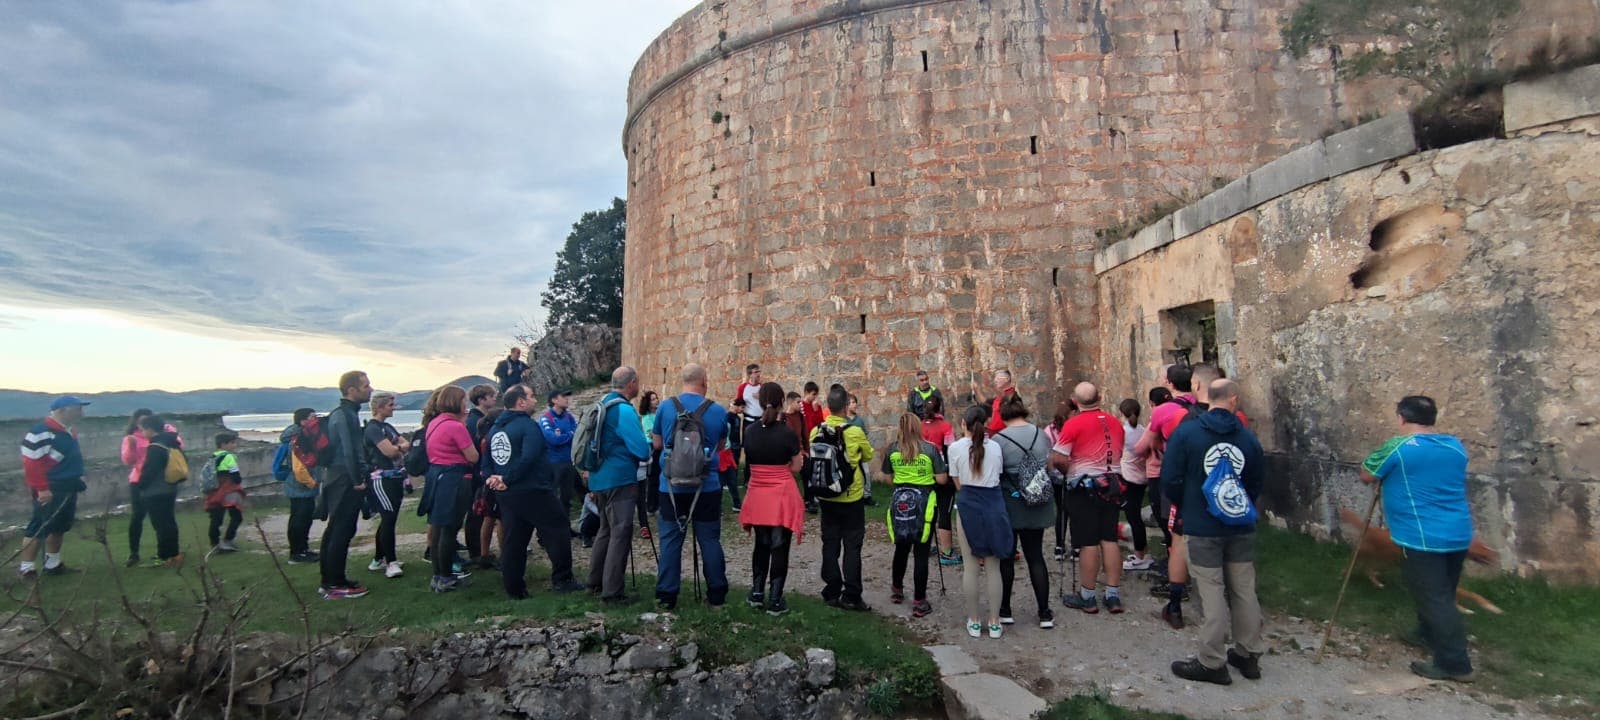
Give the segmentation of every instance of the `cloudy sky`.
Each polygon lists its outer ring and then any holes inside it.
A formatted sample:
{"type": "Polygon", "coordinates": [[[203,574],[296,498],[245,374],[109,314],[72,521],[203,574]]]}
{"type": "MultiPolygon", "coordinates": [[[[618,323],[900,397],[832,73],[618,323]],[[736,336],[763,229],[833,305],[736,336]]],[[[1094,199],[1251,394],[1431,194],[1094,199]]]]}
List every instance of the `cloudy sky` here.
{"type": "Polygon", "coordinates": [[[649,41],[695,3],[691,0],[380,1],[327,3],[251,0],[176,2],[0,2],[0,387],[62,392],[119,389],[331,385],[342,368],[367,367],[379,388],[429,388],[466,373],[487,374],[521,321],[542,323],[537,298],[574,219],[626,193],[620,140],[628,73],[649,41]]]}

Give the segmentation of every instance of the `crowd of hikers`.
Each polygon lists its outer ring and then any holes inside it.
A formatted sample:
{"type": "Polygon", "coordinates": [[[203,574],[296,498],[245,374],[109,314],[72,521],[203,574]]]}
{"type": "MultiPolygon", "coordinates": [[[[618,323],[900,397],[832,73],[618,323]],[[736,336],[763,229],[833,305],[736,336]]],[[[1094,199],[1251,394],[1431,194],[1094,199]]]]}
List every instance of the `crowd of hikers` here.
{"type": "MultiPolygon", "coordinates": [[[[600,401],[574,410],[568,389],[538,393],[521,379],[526,368],[515,351],[497,370],[501,386],[441,387],[426,400],[420,428],[405,434],[394,428],[395,395],[374,392],[366,373],[352,371],[339,378],[340,405],[325,415],[301,408],[282,434],[272,467],[289,501],[288,562],[320,564],[320,596],[330,600],[361,598],[370,591],[346,571],[359,516],[378,518],[369,571],[398,579],[406,573],[396,547],[396,525],[405,498],[422,486],[415,512],[428,518],[428,587],[443,594],[471,582],[473,571],[496,570],[509,597],[527,598],[527,558],[535,537],[548,560],[552,593],[590,592],[604,603],[631,603],[624,584],[636,537],[648,538],[656,563],[655,602],[670,611],[681,601],[684,545],[688,543],[696,595],[713,607],[726,604],[730,587],[721,535],[727,506],[753,540],[747,604],[776,617],[788,612],[790,557],[813,513],[821,536],[820,597],[835,609],[867,612],[861,568],[870,507],[879,507],[893,552],[890,603],[909,603],[913,618],[930,615],[929,569],[959,568],[967,634],[997,639],[1015,622],[1013,589],[1018,563],[1024,564],[1039,628],[1056,625],[1044,542],[1053,531],[1055,561],[1071,561],[1073,586],[1059,589],[1061,607],[1089,614],[1122,614],[1124,573],[1151,572],[1165,624],[1185,627],[1184,601],[1194,594],[1203,610],[1198,654],[1171,666],[1184,679],[1229,684],[1231,666],[1246,678],[1259,679],[1263,621],[1255,590],[1257,500],[1265,483],[1264,453],[1240,407],[1240,387],[1212,363],[1167,366],[1163,385],[1108,412],[1099,387],[1079,383],[1046,423],[1038,424],[1006,369],[993,373],[991,393],[973,384],[959,418],[945,418],[945,396],[921,370],[881,449],[871,444],[857,397],[841,384],[787,391],[751,363],[726,407],[712,399],[705,367],[686,364],[675,395],[643,391],[635,369],[619,367],[600,401]],[[1159,528],[1166,552],[1161,562],[1150,553],[1146,524],[1159,528]],[[574,575],[574,542],[590,551],[586,577],[574,575]],[[319,548],[310,548],[311,526],[324,521],[319,548]]],[[[1395,540],[1408,552],[1404,568],[1418,606],[1417,640],[1435,655],[1412,669],[1431,678],[1468,679],[1472,671],[1453,595],[1472,528],[1465,497],[1466,454],[1454,437],[1433,432],[1438,407],[1425,396],[1409,396],[1396,407],[1401,432],[1362,466],[1363,478],[1382,485],[1395,540]]],[[[69,571],[59,558],[62,536],[71,528],[85,469],[71,428],[88,402],[64,396],[23,440],[22,451],[34,508],[18,570],[25,580],[69,571]]],[[[141,530],[147,517],[157,536],[153,567],[182,565],[174,508],[178,487],[190,474],[178,430],[147,409],[131,417],[122,452],[132,496],[128,566],[141,563],[141,530]]],[[[223,431],[200,474],[213,553],[234,552],[245,494],[236,456],[239,436],[223,431]]]]}

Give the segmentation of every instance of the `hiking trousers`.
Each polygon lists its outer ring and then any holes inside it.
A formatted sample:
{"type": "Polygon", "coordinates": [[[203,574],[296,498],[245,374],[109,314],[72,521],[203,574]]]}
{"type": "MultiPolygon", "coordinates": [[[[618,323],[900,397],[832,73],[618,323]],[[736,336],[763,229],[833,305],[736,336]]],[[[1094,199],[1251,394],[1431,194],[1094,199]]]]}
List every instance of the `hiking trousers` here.
{"type": "Polygon", "coordinates": [[[560,586],[572,581],[572,558],[570,528],[557,490],[531,490],[497,494],[504,531],[501,564],[504,588],[509,597],[516,599],[529,597],[525,575],[530,544],[535,532],[550,561],[552,587],[560,586]]]}
{"type": "Polygon", "coordinates": [[[135,556],[139,555],[145,521],[148,513],[138,485],[130,483],[129,487],[131,492],[130,521],[128,532],[128,536],[130,555],[135,556]]]}
{"type": "Polygon", "coordinates": [[[892,587],[903,589],[908,560],[914,557],[913,580],[913,600],[925,600],[928,582],[930,543],[913,540],[896,540],[892,564],[892,587]]]}
{"type": "MultiPolygon", "coordinates": [[[[1050,608],[1049,570],[1043,551],[1044,528],[1015,530],[1019,546],[1027,565],[1029,580],[1035,596],[1036,605],[1041,615],[1050,608]]],[[[1002,586],[1001,615],[1009,615],[1012,608],[1012,597],[1016,563],[1013,557],[1008,556],[1000,559],[1000,574],[1002,586]]]]}
{"type": "Polygon", "coordinates": [[[594,493],[599,519],[599,528],[595,536],[587,580],[587,588],[599,591],[602,599],[619,599],[623,597],[625,576],[633,535],[633,517],[637,503],[638,484],[631,483],[611,489],[594,493]]]}
{"type": "Polygon", "coordinates": [[[175,517],[176,492],[148,494],[143,498],[147,513],[157,538],[157,557],[163,561],[180,555],[179,527],[175,517]]]}
{"type": "Polygon", "coordinates": [[[820,501],[820,527],[822,539],[822,558],[821,577],[824,583],[822,594],[823,600],[861,601],[863,589],[861,557],[865,534],[865,509],[863,501],[844,502],[820,501]]]}
{"type": "Polygon", "coordinates": [[[365,490],[356,490],[348,481],[324,485],[323,498],[327,514],[320,550],[321,585],[327,587],[344,587],[352,584],[347,575],[347,562],[350,543],[356,532],[358,518],[365,490]]]}
{"type": "Polygon", "coordinates": [[[216,507],[208,510],[209,520],[208,535],[211,545],[218,545],[221,540],[233,541],[242,522],[242,511],[236,507],[216,507]],[[223,520],[226,515],[228,521],[226,533],[222,533],[223,520]]]}
{"type": "Polygon", "coordinates": [[[289,499],[289,516],[287,530],[287,538],[291,555],[300,555],[309,552],[309,535],[315,512],[316,497],[297,497],[289,499]]]}
{"type": "Polygon", "coordinates": [[[1455,600],[1467,551],[1439,553],[1403,549],[1402,572],[1403,578],[1416,604],[1420,635],[1434,653],[1433,662],[1439,669],[1456,674],[1466,674],[1472,672],[1465,627],[1455,600]]]}
{"type": "Polygon", "coordinates": [[[1225,668],[1227,643],[1230,632],[1235,646],[1242,654],[1259,655],[1266,651],[1262,638],[1263,619],[1256,591],[1255,559],[1256,553],[1256,533],[1221,537],[1187,536],[1191,583],[1204,608],[1204,616],[1200,631],[1199,661],[1208,669],[1225,668]]]}

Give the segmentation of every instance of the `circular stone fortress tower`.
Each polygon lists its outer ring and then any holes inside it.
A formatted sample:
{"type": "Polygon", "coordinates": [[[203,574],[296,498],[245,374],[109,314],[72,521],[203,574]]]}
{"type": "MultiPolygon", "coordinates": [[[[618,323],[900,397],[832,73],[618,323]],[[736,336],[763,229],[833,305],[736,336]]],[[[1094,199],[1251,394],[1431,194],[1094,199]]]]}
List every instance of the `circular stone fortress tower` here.
{"type": "Polygon", "coordinates": [[[1284,0],[849,0],[729,0],[702,3],[654,40],[633,69],[624,137],[629,187],[623,356],[651,385],[675,390],[678,367],[695,360],[710,369],[713,397],[730,396],[745,363],[758,362],[789,390],[808,380],[843,383],[861,396],[871,426],[880,432],[892,424],[917,368],[926,368],[956,407],[973,377],[1000,367],[1010,368],[1038,420],[1047,420],[1063,387],[1100,374],[1099,305],[1091,259],[1105,233],[1163,205],[1173,207],[1327,132],[1346,114],[1326,52],[1298,64],[1281,49],[1279,26],[1294,3],[1284,0]]]}

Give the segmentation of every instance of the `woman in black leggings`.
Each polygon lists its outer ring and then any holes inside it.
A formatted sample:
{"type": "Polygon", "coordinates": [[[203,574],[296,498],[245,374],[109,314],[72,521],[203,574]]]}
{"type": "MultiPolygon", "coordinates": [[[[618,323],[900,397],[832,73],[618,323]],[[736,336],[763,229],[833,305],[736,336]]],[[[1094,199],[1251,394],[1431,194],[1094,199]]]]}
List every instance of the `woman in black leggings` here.
{"type": "Polygon", "coordinates": [[[1150,569],[1155,562],[1148,556],[1147,531],[1141,515],[1148,483],[1143,460],[1137,457],[1135,450],[1138,441],[1147,429],[1140,425],[1141,406],[1136,399],[1129,398],[1122,401],[1118,409],[1123,418],[1124,448],[1122,459],[1122,474],[1124,481],[1124,509],[1135,551],[1122,563],[1125,571],[1141,571],[1150,569]]]}
{"type": "MultiPolygon", "coordinates": [[[[1020,397],[1011,394],[1000,405],[1000,416],[1006,425],[994,437],[1002,452],[1003,466],[1000,484],[1009,518],[1027,565],[1030,582],[1035,596],[1040,628],[1054,628],[1052,609],[1049,603],[1049,572],[1043,552],[1044,531],[1057,519],[1057,504],[1054,498],[1041,505],[1029,506],[1022,499],[1021,488],[1030,478],[1023,477],[1025,464],[1031,459],[1038,468],[1046,467],[1053,443],[1042,429],[1028,422],[1029,413],[1020,397]]],[[[1011,590],[1015,572],[1015,559],[1008,555],[1000,563],[1002,594],[1000,620],[1001,624],[1013,624],[1011,590]]]]}

